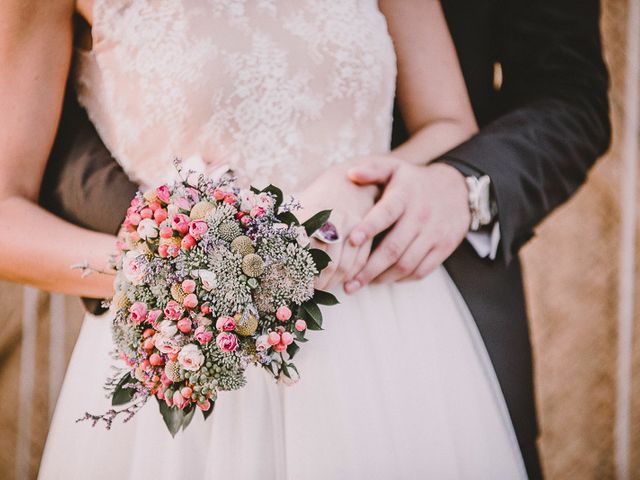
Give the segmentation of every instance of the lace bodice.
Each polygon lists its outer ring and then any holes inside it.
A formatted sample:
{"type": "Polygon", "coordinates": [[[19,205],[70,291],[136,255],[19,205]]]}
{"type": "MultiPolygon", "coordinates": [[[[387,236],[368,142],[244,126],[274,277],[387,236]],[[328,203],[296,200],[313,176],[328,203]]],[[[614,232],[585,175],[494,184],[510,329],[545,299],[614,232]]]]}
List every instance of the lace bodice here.
{"type": "Polygon", "coordinates": [[[289,189],[305,183],[328,166],[362,155],[385,152],[389,147],[395,79],[395,56],[384,18],[374,0],[94,0],[93,51],[79,53],[77,76],[78,95],[106,145],[132,178],[145,185],[155,185],[175,177],[173,158],[202,157],[189,165],[204,170],[223,162],[256,184],[272,181],[289,189]]]}

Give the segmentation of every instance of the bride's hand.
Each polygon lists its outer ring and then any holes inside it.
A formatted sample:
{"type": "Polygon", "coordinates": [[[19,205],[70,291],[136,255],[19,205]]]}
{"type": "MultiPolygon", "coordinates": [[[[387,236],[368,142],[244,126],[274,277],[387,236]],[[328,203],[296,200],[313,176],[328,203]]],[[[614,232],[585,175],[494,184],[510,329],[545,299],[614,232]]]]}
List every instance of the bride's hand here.
{"type": "Polygon", "coordinates": [[[371,241],[356,247],[346,240],[350,232],[362,219],[374,204],[378,191],[377,186],[357,186],[347,178],[348,166],[335,166],[326,171],[304,190],[296,194],[295,198],[301,202],[303,209],[295,213],[302,222],[318,211],[330,209],[332,213],[329,221],[336,226],[340,239],[337,243],[327,244],[312,238],[312,247],[324,250],[331,258],[331,263],[322,273],[316,283],[316,287],[323,290],[329,290],[338,284],[343,283],[359,272],[366,263],[371,249],[371,241]]]}

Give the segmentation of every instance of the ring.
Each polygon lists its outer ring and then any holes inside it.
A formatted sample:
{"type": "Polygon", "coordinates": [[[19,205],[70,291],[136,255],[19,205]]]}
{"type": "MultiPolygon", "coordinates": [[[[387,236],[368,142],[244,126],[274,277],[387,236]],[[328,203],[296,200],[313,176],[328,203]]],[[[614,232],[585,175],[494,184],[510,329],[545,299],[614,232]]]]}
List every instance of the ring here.
{"type": "Polygon", "coordinates": [[[341,238],[336,227],[333,223],[328,221],[323,224],[318,230],[312,234],[312,237],[324,243],[331,244],[341,241],[341,238]]]}

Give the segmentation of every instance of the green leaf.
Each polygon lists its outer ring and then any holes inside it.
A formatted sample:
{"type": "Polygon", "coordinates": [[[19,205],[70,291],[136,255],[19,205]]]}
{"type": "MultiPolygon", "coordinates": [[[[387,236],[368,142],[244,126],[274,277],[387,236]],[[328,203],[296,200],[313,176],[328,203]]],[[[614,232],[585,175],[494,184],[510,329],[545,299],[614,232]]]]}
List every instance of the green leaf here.
{"type": "Polygon", "coordinates": [[[257,194],[261,193],[261,191],[257,188],[253,186],[252,187],[251,185],[250,190],[252,193],[257,194]]]}
{"type": "Polygon", "coordinates": [[[309,250],[309,252],[313,259],[315,264],[318,271],[319,272],[326,268],[331,261],[331,257],[325,252],[322,250],[313,248],[309,250]]]}
{"type": "Polygon", "coordinates": [[[181,428],[184,421],[184,412],[176,407],[168,407],[164,400],[158,400],[160,412],[167,427],[172,437],[176,437],[175,436],[181,428]]]}
{"type": "Polygon", "coordinates": [[[305,228],[307,235],[311,235],[329,220],[331,214],[331,210],[323,210],[313,216],[303,223],[303,225],[305,228]]]}
{"type": "Polygon", "coordinates": [[[316,289],[314,292],[313,301],[317,304],[330,306],[335,305],[340,303],[336,297],[332,294],[328,292],[316,289]]]}
{"type": "Polygon", "coordinates": [[[309,301],[302,304],[301,306],[304,312],[304,316],[307,323],[308,329],[315,330],[322,330],[322,326],[323,320],[322,314],[319,308],[316,304],[311,301],[309,301]]]}
{"type": "Polygon", "coordinates": [[[283,201],[283,194],[281,190],[277,187],[271,184],[270,184],[261,191],[264,192],[272,194],[275,198],[275,202],[274,211],[277,211],[283,201]]]}
{"type": "Polygon", "coordinates": [[[287,352],[290,358],[292,359],[299,350],[301,348],[294,342],[287,347],[287,352]]]}
{"type": "Polygon", "coordinates": [[[184,416],[182,424],[182,430],[184,431],[191,422],[193,418],[195,413],[195,409],[196,409],[193,404],[191,404],[183,410],[184,416]]]}
{"type": "Polygon", "coordinates": [[[276,216],[278,219],[289,226],[293,225],[298,226],[299,222],[296,216],[291,212],[287,211],[288,212],[282,212],[276,216]]]}
{"type": "Polygon", "coordinates": [[[121,378],[113,392],[112,401],[112,406],[119,406],[128,403],[132,400],[135,393],[135,389],[125,387],[125,385],[132,383],[136,383],[138,380],[134,380],[130,373],[127,373],[121,378]]]}
{"type": "Polygon", "coordinates": [[[213,413],[214,408],[215,404],[215,400],[213,401],[210,400],[210,408],[207,410],[202,410],[203,416],[205,420],[213,413]]]}

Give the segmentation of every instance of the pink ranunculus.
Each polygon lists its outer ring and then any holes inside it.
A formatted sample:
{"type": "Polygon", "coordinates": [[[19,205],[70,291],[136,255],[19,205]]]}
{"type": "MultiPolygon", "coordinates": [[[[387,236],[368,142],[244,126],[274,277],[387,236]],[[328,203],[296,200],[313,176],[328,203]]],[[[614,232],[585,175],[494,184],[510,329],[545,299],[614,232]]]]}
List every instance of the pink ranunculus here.
{"type": "Polygon", "coordinates": [[[236,350],[238,346],[238,340],[237,336],[232,333],[226,332],[221,332],[216,338],[216,342],[219,348],[224,352],[232,352],[236,350]]]}
{"type": "Polygon", "coordinates": [[[196,246],[196,239],[192,236],[190,234],[186,234],[181,241],[181,247],[186,250],[189,250],[196,246]]]}
{"type": "Polygon", "coordinates": [[[196,283],[194,280],[190,279],[185,279],[181,284],[181,286],[184,292],[188,294],[194,292],[196,287],[196,283]]]}
{"type": "Polygon", "coordinates": [[[183,409],[189,402],[185,399],[180,391],[175,391],[172,398],[173,400],[173,404],[179,408],[179,409],[183,409]]]}
{"type": "Polygon", "coordinates": [[[174,204],[178,206],[179,208],[183,210],[188,211],[191,209],[192,203],[189,198],[185,197],[178,197],[174,199],[174,204]]]}
{"type": "Polygon", "coordinates": [[[190,235],[194,237],[196,240],[200,240],[204,234],[208,229],[207,223],[203,220],[195,220],[190,223],[189,227],[189,231],[190,235]]]}
{"type": "Polygon", "coordinates": [[[198,403],[198,407],[202,410],[204,411],[208,411],[211,407],[209,400],[205,400],[204,402],[198,403]]]}
{"type": "Polygon", "coordinates": [[[168,204],[170,200],[171,195],[169,187],[166,185],[160,185],[156,190],[156,195],[163,203],[168,204]]]}
{"type": "Polygon", "coordinates": [[[154,213],[153,217],[158,224],[160,224],[166,220],[168,216],[168,214],[166,210],[162,208],[158,208],[158,209],[154,211],[154,213]]]}
{"type": "Polygon", "coordinates": [[[305,330],[306,330],[307,326],[306,321],[302,319],[298,319],[295,323],[295,328],[296,330],[301,332],[305,330]]]}
{"type": "Polygon", "coordinates": [[[130,215],[129,215],[127,219],[132,225],[137,226],[140,222],[142,220],[141,215],[135,212],[130,215]]]}
{"type": "Polygon", "coordinates": [[[200,344],[205,345],[210,343],[213,338],[213,331],[207,330],[205,326],[201,325],[196,328],[194,335],[194,337],[200,344]]]}
{"type": "Polygon", "coordinates": [[[287,346],[293,343],[294,338],[292,334],[289,332],[285,332],[281,335],[282,343],[287,346]]]}
{"type": "Polygon", "coordinates": [[[149,311],[147,318],[147,322],[150,324],[154,325],[162,314],[162,311],[158,309],[154,309],[154,310],[149,311]]]}
{"type": "Polygon", "coordinates": [[[126,279],[134,285],[138,285],[142,283],[145,275],[147,272],[147,266],[144,255],[143,253],[136,251],[130,251],[125,254],[123,261],[123,272],[126,279]]]}
{"type": "Polygon", "coordinates": [[[209,326],[213,323],[211,319],[203,315],[197,315],[196,318],[196,322],[198,326],[209,326]]]}
{"type": "Polygon", "coordinates": [[[137,208],[142,205],[142,199],[136,196],[137,197],[132,198],[130,205],[133,208],[137,208]]]}
{"type": "Polygon", "coordinates": [[[162,320],[156,328],[160,333],[163,336],[167,338],[173,337],[178,332],[177,327],[175,322],[170,320],[162,320]]]}
{"type": "Polygon", "coordinates": [[[183,304],[185,308],[191,309],[195,308],[198,304],[198,300],[197,296],[193,293],[189,293],[184,299],[183,304]]]}
{"type": "Polygon", "coordinates": [[[186,234],[189,229],[189,221],[190,223],[189,217],[183,214],[177,213],[172,216],[171,221],[172,228],[179,232],[182,235],[186,234]]]}
{"type": "Polygon", "coordinates": [[[186,344],[180,351],[178,355],[178,361],[183,368],[190,371],[196,371],[200,369],[205,360],[204,356],[197,345],[193,344],[186,344]]]}
{"type": "Polygon", "coordinates": [[[213,191],[213,196],[215,200],[219,201],[224,199],[227,193],[222,190],[217,188],[213,191]]]}
{"type": "Polygon", "coordinates": [[[216,327],[219,331],[223,332],[227,332],[232,331],[236,328],[236,324],[234,318],[229,316],[222,316],[217,319],[216,323],[216,327]]]}
{"type": "Polygon", "coordinates": [[[186,398],[191,398],[193,391],[190,387],[186,387],[185,385],[180,391],[183,397],[186,398]]]}
{"type": "Polygon", "coordinates": [[[183,308],[179,303],[173,300],[170,300],[165,307],[164,312],[165,316],[170,319],[175,321],[179,320],[182,316],[183,312],[183,308]]]}
{"type": "Polygon", "coordinates": [[[235,195],[231,193],[227,193],[229,194],[226,194],[223,200],[225,204],[226,203],[232,205],[234,205],[237,201],[237,199],[235,195]]]}
{"type": "Polygon", "coordinates": [[[287,307],[286,306],[282,306],[277,309],[276,314],[276,318],[281,321],[285,321],[290,319],[292,314],[291,310],[287,307]]]}
{"type": "Polygon", "coordinates": [[[269,345],[274,346],[280,343],[281,337],[279,333],[273,331],[268,334],[267,341],[269,345]]]}
{"type": "Polygon", "coordinates": [[[148,207],[141,210],[140,215],[142,219],[148,219],[152,218],[153,214],[153,211],[149,208],[148,207]]]}
{"type": "Polygon", "coordinates": [[[146,319],[148,311],[146,304],[142,302],[134,302],[129,309],[130,317],[135,324],[140,324],[146,319]]]}

